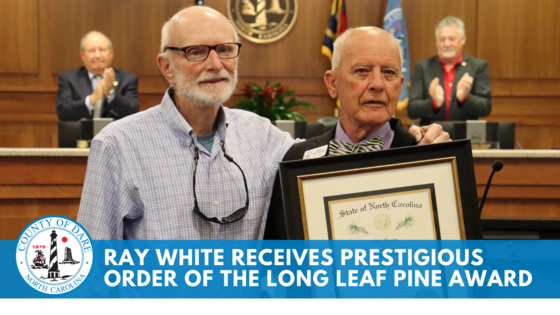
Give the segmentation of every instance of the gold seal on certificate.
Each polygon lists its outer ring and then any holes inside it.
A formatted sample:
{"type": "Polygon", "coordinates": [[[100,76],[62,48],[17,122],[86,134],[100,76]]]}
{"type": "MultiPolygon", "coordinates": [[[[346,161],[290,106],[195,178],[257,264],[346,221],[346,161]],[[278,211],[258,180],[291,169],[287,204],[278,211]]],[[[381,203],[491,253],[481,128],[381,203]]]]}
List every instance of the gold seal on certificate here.
{"type": "Polygon", "coordinates": [[[374,225],[376,229],[380,231],[384,231],[388,229],[389,228],[391,224],[391,220],[389,216],[383,213],[375,216],[374,221],[374,225]]]}

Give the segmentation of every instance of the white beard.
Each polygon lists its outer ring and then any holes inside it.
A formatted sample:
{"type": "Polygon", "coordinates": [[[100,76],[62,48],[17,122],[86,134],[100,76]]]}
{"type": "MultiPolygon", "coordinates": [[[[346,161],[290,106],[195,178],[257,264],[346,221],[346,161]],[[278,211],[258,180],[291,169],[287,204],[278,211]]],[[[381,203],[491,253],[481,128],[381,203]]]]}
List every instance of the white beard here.
{"type": "Polygon", "coordinates": [[[238,80],[237,68],[233,75],[224,68],[216,73],[204,72],[196,79],[193,74],[188,74],[177,71],[175,72],[176,82],[174,86],[176,92],[181,98],[198,107],[217,107],[227,101],[233,93],[238,80]],[[228,80],[213,86],[200,86],[199,83],[203,81],[211,80],[218,78],[224,78],[228,80]]]}
{"type": "Polygon", "coordinates": [[[449,51],[444,51],[442,52],[442,56],[445,58],[452,58],[456,56],[456,52],[453,50],[449,51]]]}

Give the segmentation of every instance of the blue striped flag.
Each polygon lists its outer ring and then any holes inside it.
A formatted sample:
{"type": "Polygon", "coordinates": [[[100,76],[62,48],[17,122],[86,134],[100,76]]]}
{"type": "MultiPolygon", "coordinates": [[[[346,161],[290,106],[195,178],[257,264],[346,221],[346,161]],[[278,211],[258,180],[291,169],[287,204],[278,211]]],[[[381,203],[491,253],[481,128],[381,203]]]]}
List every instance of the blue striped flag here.
{"type": "Polygon", "coordinates": [[[384,20],[383,28],[388,32],[394,36],[399,44],[402,56],[402,74],[404,77],[404,82],[397,108],[399,110],[406,108],[408,101],[408,88],[410,84],[410,64],[408,44],[408,39],[405,21],[401,6],[400,0],[388,0],[384,20]]]}
{"type": "Polygon", "coordinates": [[[325,32],[323,45],[321,51],[325,55],[332,61],[333,44],[337,37],[345,31],[346,31],[348,27],[347,25],[346,8],[344,0],[333,0],[332,3],[328,26],[325,32]]]}

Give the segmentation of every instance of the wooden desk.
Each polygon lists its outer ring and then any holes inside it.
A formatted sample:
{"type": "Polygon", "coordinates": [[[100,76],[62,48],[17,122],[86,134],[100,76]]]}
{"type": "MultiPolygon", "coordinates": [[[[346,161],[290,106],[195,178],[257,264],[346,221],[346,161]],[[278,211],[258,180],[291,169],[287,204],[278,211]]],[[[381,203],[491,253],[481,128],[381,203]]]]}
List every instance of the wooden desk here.
{"type": "Polygon", "coordinates": [[[87,163],[88,149],[2,149],[0,151],[0,239],[16,239],[24,228],[35,219],[47,215],[60,215],[75,219],[77,215],[87,163]]]}
{"type": "MultiPolygon", "coordinates": [[[[0,149],[0,239],[16,239],[24,228],[35,219],[47,215],[63,215],[76,220],[87,163],[88,149],[0,149]]],[[[490,218],[511,218],[560,219],[560,151],[536,150],[473,150],[478,196],[482,197],[492,164],[497,159],[503,160],[505,166],[502,171],[495,174],[484,208],[483,217],[490,218]]]]}
{"type": "Polygon", "coordinates": [[[515,218],[538,219],[560,219],[560,151],[552,150],[474,150],[473,153],[478,194],[479,200],[483,195],[485,187],[492,169],[492,163],[496,160],[503,160],[504,168],[495,174],[483,210],[482,216],[486,218],[515,218]]]}

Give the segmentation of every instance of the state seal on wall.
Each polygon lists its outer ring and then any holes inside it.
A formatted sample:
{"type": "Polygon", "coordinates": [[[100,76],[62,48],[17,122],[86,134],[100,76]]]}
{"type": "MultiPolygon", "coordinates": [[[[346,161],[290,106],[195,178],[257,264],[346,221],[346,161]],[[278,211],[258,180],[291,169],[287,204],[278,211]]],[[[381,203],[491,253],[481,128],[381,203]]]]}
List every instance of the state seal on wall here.
{"type": "Polygon", "coordinates": [[[297,0],[227,0],[227,9],[228,17],[239,34],[250,41],[257,43],[270,43],[278,40],[285,36],[291,30],[295,23],[297,16],[297,0]]]}
{"type": "Polygon", "coordinates": [[[19,271],[25,282],[39,292],[55,295],[70,292],[84,282],[91,269],[93,261],[93,251],[91,238],[85,229],[75,221],[61,216],[48,216],[36,220],[27,226],[22,232],[17,241],[16,256],[16,263],[19,271]]]}

